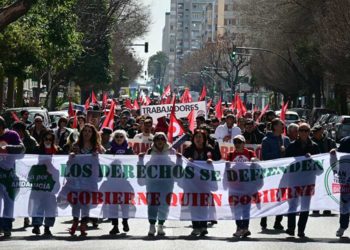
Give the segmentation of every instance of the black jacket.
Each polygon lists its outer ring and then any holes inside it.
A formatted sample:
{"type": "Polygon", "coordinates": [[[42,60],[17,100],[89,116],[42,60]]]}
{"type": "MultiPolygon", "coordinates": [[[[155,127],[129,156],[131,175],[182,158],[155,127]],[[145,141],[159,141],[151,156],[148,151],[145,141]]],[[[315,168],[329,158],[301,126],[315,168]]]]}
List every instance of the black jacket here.
{"type": "Polygon", "coordinates": [[[244,138],[245,136],[246,144],[261,144],[263,139],[265,136],[260,130],[256,128],[252,133],[244,132],[243,134],[244,138]]]}
{"type": "Polygon", "coordinates": [[[313,155],[321,153],[320,152],[318,145],[309,138],[307,141],[307,142],[304,146],[302,143],[300,139],[298,139],[290,144],[287,148],[286,151],[286,157],[291,157],[304,156],[309,153],[309,154],[313,155]]]}

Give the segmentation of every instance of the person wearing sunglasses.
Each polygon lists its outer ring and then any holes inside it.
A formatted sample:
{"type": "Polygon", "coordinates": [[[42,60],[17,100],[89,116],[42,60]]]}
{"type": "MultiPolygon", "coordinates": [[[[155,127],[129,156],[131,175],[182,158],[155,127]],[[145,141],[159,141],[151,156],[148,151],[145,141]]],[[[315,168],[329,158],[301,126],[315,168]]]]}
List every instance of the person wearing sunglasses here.
{"type": "MultiPolygon", "coordinates": [[[[30,196],[29,205],[29,214],[36,215],[40,214],[45,215],[49,214],[53,211],[57,210],[56,197],[54,193],[50,192],[45,193],[45,192],[36,193],[33,189],[30,196]]],[[[35,154],[44,155],[49,155],[62,154],[62,150],[59,146],[55,145],[55,135],[53,131],[49,130],[44,133],[41,141],[34,151],[35,154]]],[[[32,224],[33,226],[32,233],[36,235],[41,235],[40,227],[44,224],[44,236],[52,236],[50,228],[54,226],[55,221],[55,217],[47,216],[40,217],[36,216],[32,216],[32,224]]],[[[57,170],[52,167],[50,171],[49,168],[50,168],[49,164],[45,164],[48,169],[53,176],[52,172],[57,172],[57,176],[59,174],[57,170]]],[[[32,169],[30,172],[36,170],[32,169]]]]}
{"type": "MultiPolygon", "coordinates": [[[[226,160],[232,162],[242,163],[243,162],[249,162],[256,161],[258,160],[254,151],[250,150],[244,146],[246,142],[244,135],[238,135],[233,138],[233,142],[235,147],[235,149],[229,153],[226,160]]],[[[249,230],[249,219],[244,218],[246,219],[240,218],[242,219],[236,219],[236,223],[237,229],[233,236],[238,237],[246,237],[252,234],[249,230]]],[[[238,217],[243,217],[243,216],[246,211],[247,216],[245,217],[249,217],[250,207],[241,213],[237,214],[238,217]]]]}
{"type": "Polygon", "coordinates": [[[31,127],[30,132],[31,136],[33,136],[39,144],[41,142],[43,135],[47,130],[43,123],[43,119],[42,116],[38,115],[34,117],[34,125],[31,127]]]}
{"type": "MultiPolygon", "coordinates": [[[[134,153],[132,149],[128,146],[127,135],[126,131],[124,130],[116,130],[111,136],[112,140],[110,143],[111,147],[106,151],[106,154],[119,155],[133,155],[134,153]]],[[[111,235],[115,235],[119,233],[120,233],[118,226],[118,218],[112,218],[111,220],[113,228],[112,229],[109,233],[111,235]]],[[[128,211],[123,211],[123,209],[122,208],[123,217],[122,221],[123,229],[124,233],[129,231],[128,218],[124,218],[124,214],[128,214],[128,211]]]]}
{"type": "MultiPolygon", "coordinates": [[[[310,135],[310,125],[306,123],[300,123],[298,130],[298,139],[289,145],[286,150],[286,157],[293,157],[304,156],[309,157],[313,155],[321,153],[317,144],[311,140],[310,135]]],[[[305,237],[305,233],[304,233],[309,215],[309,211],[303,211],[299,213],[298,230],[298,237],[303,238],[305,237]]],[[[288,228],[286,231],[287,234],[294,237],[296,225],[296,213],[288,213],[288,228]]],[[[313,178],[310,175],[309,178],[313,178]]]]}

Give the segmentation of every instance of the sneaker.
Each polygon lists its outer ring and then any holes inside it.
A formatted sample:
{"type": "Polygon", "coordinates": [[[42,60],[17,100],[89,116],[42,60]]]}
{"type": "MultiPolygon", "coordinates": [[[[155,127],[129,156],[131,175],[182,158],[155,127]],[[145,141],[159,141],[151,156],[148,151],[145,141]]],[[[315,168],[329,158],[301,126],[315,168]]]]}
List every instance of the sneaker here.
{"type": "Polygon", "coordinates": [[[148,236],[154,236],[156,232],[156,229],[154,224],[151,224],[149,229],[148,236]]]}
{"type": "Polygon", "coordinates": [[[49,227],[45,227],[44,232],[44,236],[52,236],[52,234],[49,227]]]}
{"type": "Polygon", "coordinates": [[[338,237],[342,237],[346,229],[340,228],[339,228],[336,233],[337,238],[338,237]]]}
{"type": "Polygon", "coordinates": [[[251,231],[250,233],[249,229],[243,229],[241,235],[242,233],[242,237],[247,237],[251,235],[251,231]]]}
{"type": "Polygon", "coordinates": [[[232,235],[235,237],[240,237],[244,234],[241,233],[243,232],[242,229],[238,228],[237,228],[236,232],[232,235]]]}
{"type": "Polygon", "coordinates": [[[28,217],[25,217],[24,219],[24,223],[23,227],[26,228],[30,226],[30,221],[28,217]]]}
{"type": "Polygon", "coordinates": [[[41,234],[40,229],[40,227],[38,226],[34,226],[33,230],[32,228],[32,233],[36,235],[40,235],[41,234]]]}
{"type": "Polygon", "coordinates": [[[281,223],[275,223],[274,225],[274,229],[277,230],[284,230],[284,228],[281,223]]]}
{"type": "Polygon", "coordinates": [[[157,232],[158,230],[157,235],[160,236],[165,236],[164,226],[162,225],[158,225],[157,228],[157,232]]]}
{"type": "Polygon", "coordinates": [[[115,235],[120,233],[120,232],[117,225],[114,225],[112,229],[109,233],[111,235],[115,235]]]}
{"type": "Polygon", "coordinates": [[[208,232],[207,228],[201,228],[200,231],[200,236],[204,236],[208,234],[208,232]]]}
{"type": "Polygon", "coordinates": [[[284,232],[287,232],[285,233],[291,236],[295,236],[295,231],[291,229],[288,229],[284,232]]]}
{"type": "Polygon", "coordinates": [[[191,235],[194,236],[199,236],[201,234],[201,230],[197,228],[196,228],[192,230],[191,235]]]}
{"type": "Polygon", "coordinates": [[[123,221],[122,223],[123,227],[123,231],[125,232],[129,232],[129,228],[128,221],[123,221]]]}

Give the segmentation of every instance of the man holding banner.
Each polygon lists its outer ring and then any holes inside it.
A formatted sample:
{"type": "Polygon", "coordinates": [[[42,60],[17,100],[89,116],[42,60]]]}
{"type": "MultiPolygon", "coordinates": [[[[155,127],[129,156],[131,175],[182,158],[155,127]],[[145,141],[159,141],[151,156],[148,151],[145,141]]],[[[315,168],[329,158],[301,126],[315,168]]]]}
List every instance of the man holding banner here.
{"type": "MultiPolygon", "coordinates": [[[[319,154],[320,152],[317,144],[312,141],[309,136],[310,134],[310,125],[306,123],[303,123],[299,126],[298,133],[299,136],[297,140],[290,144],[286,151],[286,157],[290,157],[305,156],[309,157],[312,155],[319,154]]],[[[298,227],[298,237],[302,238],[305,237],[305,233],[304,233],[308,218],[309,214],[309,210],[300,212],[299,216],[298,227]]],[[[294,233],[296,225],[296,213],[289,213],[288,216],[288,228],[285,232],[293,237],[295,233],[294,233]]]]}
{"type": "MultiPolygon", "coordinates": [[[[269,160],[281,158],[285,157],[285,152],[290,143],[289,138],[283,135],[284,129],[284,123],[278,118],[274,118],[271,123],[271,132],[268,132],[262,142],[262,160],[269,160]]],[[[277,215],[275,221],[274,225],[274,229],[279,230],[283,230],[284,228],[281,223],[283,218],[283,215],[277,215]]],[[[262,217],[260,224],[264,231],[267,227],[267,217],[262,217]]]]}

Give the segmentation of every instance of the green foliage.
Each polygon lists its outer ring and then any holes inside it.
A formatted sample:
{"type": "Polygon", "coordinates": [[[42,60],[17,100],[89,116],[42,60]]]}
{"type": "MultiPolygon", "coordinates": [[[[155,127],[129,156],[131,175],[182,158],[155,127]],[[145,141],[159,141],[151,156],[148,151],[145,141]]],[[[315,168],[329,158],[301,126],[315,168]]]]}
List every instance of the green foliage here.
{"type": "Polygon", "coordinates": [[[148,65],[148,74],[154,78],[156,78],[158,79],[164,76],[169,60],[168,56],[163,52],[159,51],[157,53],[149,58],[148,65]]]}

